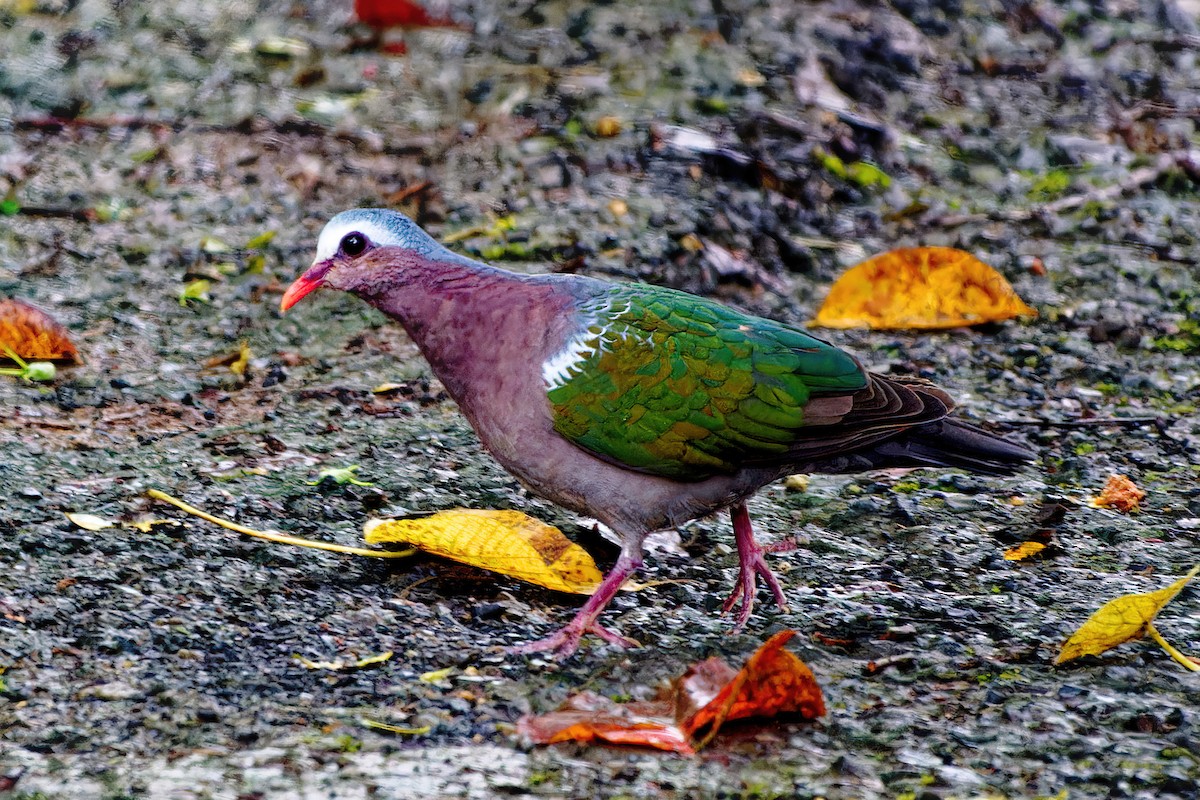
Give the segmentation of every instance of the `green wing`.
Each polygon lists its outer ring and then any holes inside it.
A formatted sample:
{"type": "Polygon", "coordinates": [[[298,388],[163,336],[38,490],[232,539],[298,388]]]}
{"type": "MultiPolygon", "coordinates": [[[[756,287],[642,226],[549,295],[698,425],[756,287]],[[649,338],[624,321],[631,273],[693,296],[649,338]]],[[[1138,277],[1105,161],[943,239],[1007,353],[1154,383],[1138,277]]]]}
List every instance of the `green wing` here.
{"type": "Polygon", "coordinates": [[[607,287],[581,303],[584,322],[577,336],[542,368],[557,431],[572,442],[609,460],[649,473],[682,480],[696,480],[733,471],[744,464],[785,458],[800,429],[821,416],[805,412],[813,396],[848,395],[867,386],[866,373],[852,357],[825,342],[778,323],[746,315],[695,296],[660,287],[620,284],[607,287]]]}

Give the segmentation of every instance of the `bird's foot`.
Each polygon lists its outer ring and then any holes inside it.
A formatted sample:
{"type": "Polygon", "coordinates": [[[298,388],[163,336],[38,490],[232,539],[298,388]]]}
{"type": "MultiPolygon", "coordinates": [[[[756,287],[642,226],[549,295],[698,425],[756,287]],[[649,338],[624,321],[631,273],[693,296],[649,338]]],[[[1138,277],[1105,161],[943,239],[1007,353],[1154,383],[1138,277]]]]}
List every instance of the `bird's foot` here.
{"type": "Polygon", "coordinates": [[[635,648],[643,646],[638,641],[613,632],[594,622],[584,626],[577,626],[574,621],[555,633],[541,639],[508,648],[507,652],[515,654],[527,654],[545,652],[551,652],[558,659],[564,659],[572,655],[577,649],[583,635],[590,633],[598,636],[611,644],[626,648],[635,648]]]}
{"type": "Polygon", "coordinates": [[[763,550],[755,540],[747,509],[743,503],[733,508],[731,512],[740,562],[739,577],[734,589],[723,604],[722,613],[727,613],[740,603],[740,607],[734,630],[739,629],[745,625],[752,612],[757,591],[757,577],[762,576],[777,604],[783,611],[788,608],[781,585],[766,562],[763,550]]]}
{"type": "Polygon", "coordinates": [[[739,629],[745,625],[750,616],[754,606],[757,589],[757,577],[761,575],[770,589],[777,604],[783,611],[788,609],[781,585],[767,564],[760,551],[749,558],[742,556],[738,582],[734,589],[724,602],[722,612],[727,613],[740,603],[740,609],[737,615],[735,630],[739,629]]]}
{"type": "Polygon", "coordinates": [[[508,652],[522,654],[551,651],[558,659],[564,659],[576,652],[583,634],[592,633],[610,643],[623,647],[641,647],[639,642],[608,630],[598,623],[597,619],[624,583],[641,565],[640,539],[632,547],[623,551],[616,564],[570,623],[552,635],[526,644],[510,648],[508,652]]]}

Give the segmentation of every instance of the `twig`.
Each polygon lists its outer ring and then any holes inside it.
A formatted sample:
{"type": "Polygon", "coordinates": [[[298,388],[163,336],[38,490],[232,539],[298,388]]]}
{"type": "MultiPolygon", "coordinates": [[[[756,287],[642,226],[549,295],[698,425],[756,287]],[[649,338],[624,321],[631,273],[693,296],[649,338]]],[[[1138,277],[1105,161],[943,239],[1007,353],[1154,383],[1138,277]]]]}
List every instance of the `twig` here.
{"type": "Polygon", "coordinates": [[[69,219],[86,222],[96,222],[97,215],[94,209],[83,209],[59,207],[21,206],[17,211],[18,215],[35,217],[69,219]]]}
{"type": "Polygon", "coordinates": [[[180,127],[178,123],[144,117],[123,116],[105,117],[75,117],[71,118],[48,116],[14,120],[13,127],[18,130],[40,130],[56,132],[68,129],[86,128],[104,130],[115,128],[126,128],[130,129],[153,128],[170,129],[180,127]]]}
{"type": "Polygon", "coordinates": [[[1145,424],[1156,424],[1163,418],[1155,416],[1143,416],[1141,417],[1097,417],[1085,419],[1063,420],[1034,419],[1030,420],[996,420],[994,424],[1005,426],[1029,426],[1067,428],[1076,428],[1111,425],[1118,426],[1133,426],[1145,424]]]}

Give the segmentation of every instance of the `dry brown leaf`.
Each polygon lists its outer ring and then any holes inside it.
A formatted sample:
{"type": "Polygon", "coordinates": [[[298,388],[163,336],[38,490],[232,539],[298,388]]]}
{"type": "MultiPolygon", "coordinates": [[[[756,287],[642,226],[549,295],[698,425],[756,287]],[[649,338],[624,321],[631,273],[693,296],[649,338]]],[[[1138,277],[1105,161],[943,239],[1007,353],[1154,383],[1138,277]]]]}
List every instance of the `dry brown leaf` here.
{"type": "Polygon", "coordinates": [[[1088,502],[1092,507],[1107,508],[1114,508],[1119,511],[1126,513],[1137,509],[1141,500],[1145,498],[1146,492],[1140,489],[1126,475],[1113,475],[1108,480],[1102,490],[1100,495],[1088,502]]]}
{"type": "Polygon", "coordinates": [[[46,313],[23,301],[11,298],[0,300],[0,358],[4,358],[5,346],[22,359],[31,360],[65,361],[78,362],[78,354],[65,328],[46,313]]]}
{"type": "Polygon", "coordinates": [[[847,270],[833,285],[813,324],[829,328],[936,329],[972,325],[1009,319],[1018,316],[1036,316],[1036,311],[1021,300],[1003,276],[965,251],[944,247],[900,248],[874,257],[847,270]]]}
{"type": "Polygon", "coordinates": [[[1155,617],[1200,571],[1199,565],[1182,578],[1162,589],[1153,592],[1123,595],[1104,604],[1064,643],[1055,663],[1059,664],[1086,655],[1097,655],[1125,642],[1143,635],[1151,625],[1155,617]]]}
{"type": "Polygon", "coordinates": [[[775,634],[750,657],[741,670],[735,670],[717,657],[696,664],[678,679],[669,694],[656,700],[621,704],[587,691],[574,695],[556,711],[540,715],[527,715],[518,722],[518,732],[538,744],[568,741],[601,741],[614,744],[637,745],[690,754],[707,744],[727,721],[749,718],[769,718],[784,713],[797,713],[807,720],[825,714],[823,696],[812,672],[794,655],[782,648],[795,634],[789,630],[775,634]],[[697,743],[694,736],[707,728],[707,733],[697,743]]]}
{"type": "Polygon", "coordinates": [[[364,538],[369,543],[404,542],[425,551],[466,564],[513,577],[559,591],[580,594],[592,594],[603,577],[588,552],[569,540],[557,529],[517,511],[456,509],[421,518],[394,520],[371,520],[364,528],[364,538]]]}

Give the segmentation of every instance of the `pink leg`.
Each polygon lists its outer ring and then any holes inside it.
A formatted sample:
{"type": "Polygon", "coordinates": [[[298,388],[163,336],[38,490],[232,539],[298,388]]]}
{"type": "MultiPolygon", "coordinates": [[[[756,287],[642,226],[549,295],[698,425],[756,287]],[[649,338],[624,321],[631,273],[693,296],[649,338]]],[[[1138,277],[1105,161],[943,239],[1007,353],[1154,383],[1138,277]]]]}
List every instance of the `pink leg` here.
{"type": "Polygon", "coordinates": [[[578,647],[581,637],[586,633],[592,633],[611,643],[624,647],[641,647],[640,643],[612,632],[599,625],[596,621],[623,584],[642,564],[639,541],[636,554],[623,550],[614,567],[573,619],[559,631],[545,638],[511,648],[509,652],[525,654],[536,652],[552,651],[557,658],[564,659],[573,654],[578,647]]]}
{"type": "Polygon", "coordinates": [[[740,569],[739,578],[736,586],[723,605],[723,613],[727,613],[740,602],[741,608],[738,614],[735,630],[744,626],[751,614],[757,589],[757,576],[761,575],[772,592],[776,603],[786,611],[787,605],[782,588],[763,557],[763,550],[754,539],[751,521],[744,501],[731,508],[731,516],[739,555],[740,569]]]}

